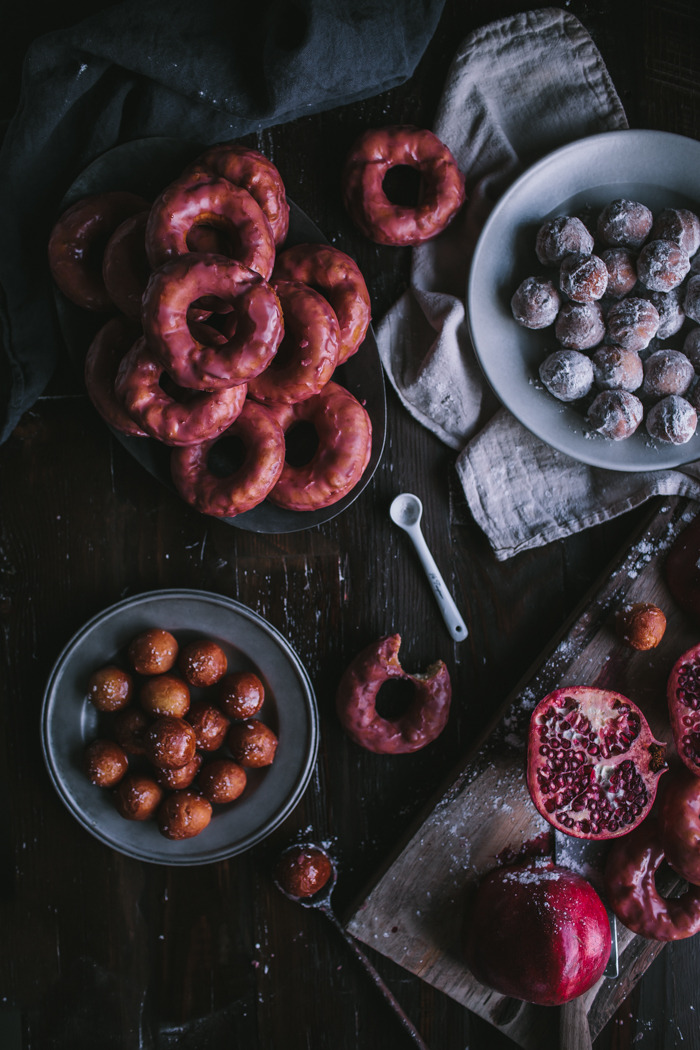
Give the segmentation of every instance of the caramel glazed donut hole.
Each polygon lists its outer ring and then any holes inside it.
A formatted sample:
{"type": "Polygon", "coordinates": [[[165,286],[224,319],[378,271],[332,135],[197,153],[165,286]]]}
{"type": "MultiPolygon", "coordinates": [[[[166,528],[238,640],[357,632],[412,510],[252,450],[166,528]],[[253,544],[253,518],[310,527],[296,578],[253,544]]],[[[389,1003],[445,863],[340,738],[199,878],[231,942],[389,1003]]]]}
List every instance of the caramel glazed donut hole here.
{"type": "Polygon", "coordinates": [[[284,432],[268,408],[247,399],[239,416],[218,438],[193,445],[173,449],[171,457],[171,472],[174,484],[181,497],[202,513],[217,517],[234,517],[251,509],[263,501],[278,480],[284,466],[285,446],[284,432]],[[237,438],[245,448],[243,462],[230,471],[221,475],[213,471],[209,464],[210,455],[216,443],[227,437],[237,438]]]}
{"type": "Polygon", "coordinates": [[[60,291],[74,304],[88,310],[98,312],[114,312],[114,304],[105,286],[102,274],[103,252],[109,237],[125,219],[150,207],[150,203],[138,195],[125,191],[112,191],[85,197],[71,205],[60,217],[54,226],[49,238],[48,257],[51,274],[60,291]]]}
{"type": "Polygon", "coordinates": [[[273,285],[282,280],[302,281],[324,296],[333,308],[340,327],[340,339],[337,365],[341,364],[358,351],[364,339],[371,320],[370,296],[363,276],[356,262],[344,252],[331,246],[305,243],[291,246],[280,253],[276,259],[272,277],[273,285]]]}
{"type": "Polygon", "coordinates": [[[285,435],[297,423],[306,421],[314,427],[318,441],[318,447],[310,460],[299,466],[293,466],[286,460],[278,481],[268,495],[270,502],[289,510],[306,511],[319,509],[332,505],[349,493],[360,480],[368,464],[371,452],[372,427],[369,416],[365,409],[347,389],[331,380],[318,395],[291,405],[271,404],[267,407],[285,435]]]}
{"type": "Polygon", "coordinates": [[[417,245],[438,235],[450,223],[465,200],[464,179],[450,150],[430,131],[410,125],[399,125],[378,129],[370,129],[356,140],[347,158],[342,178],[344,202],[351,217],[361,232],[376,243],[393,246],[417,245]],[[414,207],[393,204],[386,195],[383,184],[388,171],[397,166],[407,166],[416,169],[420,176],[419,201],[414,207]]]}
{"type": "Polygon", "coordinates": [[[410,753],[419,750],[437,738],[447,723],[451,700],[451,681],[446,665],[439,660],[423,674],[413,676],[402,669],[398,656],[401,635],[395,634],[368,645],[351,663],[342,676],[336,695],[336,710],[345,731],[357,744],[375,753],[390,754],[410,753]],[[382,685],[392,678],[406,681],[412,684],[415,695],[407,711],[396,719],[385,719],[379,715],[376,708],[377,696],[382,685]]]}
{"type": "Polygon", "coordinates": [[[258,274],[237,262],[219,255],[189,253],[168,261],[152,274],[144,294],[142,319],[144,334],[150,347],[175,383],[184,388],[195,390],[218,390],[247,382],[266,368],[275,354],[283,336],[283,318],[278,298],[272,287],[258,274]],[[232,307],[233,333],[228,339],[206,324],[197,329],[199,336],[208,329],[212,341],[206,344],[192,334],[188,321],[188,310],[192,302],[210,294],[232,307]]]}

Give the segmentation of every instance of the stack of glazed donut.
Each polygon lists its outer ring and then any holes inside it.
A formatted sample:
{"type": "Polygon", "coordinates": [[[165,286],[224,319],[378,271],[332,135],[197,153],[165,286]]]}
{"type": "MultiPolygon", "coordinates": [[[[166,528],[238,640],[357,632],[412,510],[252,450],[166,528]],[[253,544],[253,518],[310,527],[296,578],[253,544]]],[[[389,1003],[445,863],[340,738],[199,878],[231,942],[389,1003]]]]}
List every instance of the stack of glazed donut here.
{"type": "Polygon", "coordinates": [[[90,398],[108,424],[129,436],[149,437],[171,448],[171,474],[178,493],[201,513],[233,518],[266,500],[294,512],[322,509],[342,499],[360,480],[370,459],[372,431],[368,413],[353,395],[333,378],[336,368],[359,350],[370,323],[370,299],[363,276],[350,256],[331,246],[307,243],[284,247],[289,225],[289,205],[278,169],[258,151],[231,142],[209,147],[151,202],[120,189],[85,197],[64,211],[49,239],[49,265],[57,287],[72,303],[88,311],[111,314],[88,347],[84,377],[90,398]],[[288,460],[287,433],[300,422],[315,430],[315,449],[300,466],[288,460]]]}

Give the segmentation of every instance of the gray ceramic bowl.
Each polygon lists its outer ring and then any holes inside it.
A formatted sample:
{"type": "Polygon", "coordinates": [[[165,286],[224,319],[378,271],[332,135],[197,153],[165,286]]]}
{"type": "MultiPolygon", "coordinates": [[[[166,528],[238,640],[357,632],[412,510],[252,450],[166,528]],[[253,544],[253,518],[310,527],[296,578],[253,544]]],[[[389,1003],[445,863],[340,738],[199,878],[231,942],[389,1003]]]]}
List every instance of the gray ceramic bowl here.
{"type": "Polygon", "coordinates": [[[42,744],[48,772],[65,805],[84,828],[109,847],[137,859],[167,865],[198,865],[234,856],[259,843],[291,813],[303,795],[313,771],[318,747],[318,717],[315,696],[307,674],[294,650],[278,631],[252,610],[224,596],[196,590],[165,590],[145,593],[112,606],[91,619],[70,641],[56,661],[47,685],[42,711],[42,744]],[[94,786],[80,768],[84,746],[102,731],[103,719],[86,698],[86,683],[92,671],[119,658],[132,638],[150,627],[162,627],[173,632],[182,645],[196,636],[217,640],[228,656],[229,670],[253,670],[265,684],[265,701],[259,717],[278,735],[279,743],[273,764],[265,769],[249,771],[247,789],[238,801],[216,808],[210,825],[196,838],[172,842],[161,835],[154,820],[134,823],[119,816],[107,790],[94,786]]]}
{"type": "MultiPolygon", "coordinates": [[[[547,218],[591,208],[598,210],[615,198],[636,199],[655,211],[668,207],[700,208],[700,142],[677,135],[645,129],[603,133],[577,141],[548,155],[519,177],[496,204],[483,230],[474,253],[467,290],[468,315],[474,349],[485,376],[499,399],[525,427],[549,445],[584,463],[613,470],[646,471],[674,467],[700,458],[700,431],[686,444],[677,446],[652,440],[642,425],[630,439],[614,442],[591,431],[580,408],[562,403],[547,393],[538,379],[538,367],[546,352],[557,348],[552,330],[529,331],[513,321],[509,299],[523,278],[542,271],[534,250],[536,230],[547,218]]],[[[682,338],[663,343],[680,349],[682,338]]]]}

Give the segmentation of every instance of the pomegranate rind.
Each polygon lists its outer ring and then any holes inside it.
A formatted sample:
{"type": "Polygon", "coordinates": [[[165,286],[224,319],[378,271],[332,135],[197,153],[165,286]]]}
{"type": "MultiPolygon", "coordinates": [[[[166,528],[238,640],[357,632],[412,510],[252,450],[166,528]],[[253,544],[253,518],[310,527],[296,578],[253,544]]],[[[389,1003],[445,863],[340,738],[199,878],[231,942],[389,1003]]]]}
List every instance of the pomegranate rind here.
{"type": "Polygon", "coordinates": [[[700,884],[700,779],[682,765],[666,780],[659,810],[659,819],[661,831],[661,841],[667,863],[683,878],[691,884],[700,884]]]}
{"type": "Polygon", "coordinates": [[[482,880],[467,908],[464,927],[464,958],[474,976],[483,984],[505,995],[540,1005],[557,1006],[584,994],[602,977],[611,949],[610,927],[605,908],[594,888],[579,874],[557,865],[549,859],[541,858],[525,864],[510,865],[495,869],[482,880]]]}
{"type": "Polygon", "coordinates": [[[539,813],[554,827],[572,837],[597,840],[615,838],[627,834],[645,818],[654,803],[659,777],[667,768],[664,756],[665,744],[655,739],[643,713],[628,697],[614,691],[585,686],[574,686],[555,690],[541,700],[531,715],[528,738],[527,781],[531,798],[539,813]]]}
{"type": "Polygon", "coordinates": [[[451,679],[446,665],[441,661],[434,662],[423,674],[411,675],[402,668],[398,655],[401,639],[398,633],[372,643],[362,650],[346,669],[340,681],[336,696],[336,711],[345,731],[355,743],[372,752],[384,754],[410,753],[422,749],[438,737],[447,724],[451,700],[451,679]],[[390,679],[402,679],[412,684],[414,694],[408,709],[399,717],[392,719],[382,718],[376,710],[377,696],[382,685],[390,679]]]}
{"type": "Polygon", "coordinates": [[[700,644],[688,650],[679,657],[669,675],[667,686],[667,701],[671,728],[678,756],[687,768],[696,776],[700,776],[700,644]]]}
{"type": "Polygon", "coordinates": [[[655,874],[665,857],[658,820],[652,816],[628,835],[612,844],[606,863],[604,878],[606,896],[609,906],[621,923],[635,933],[648,939],[667,942],[685,939],[700,932],[700,886],[689,885],[680,898],[664,899],[656,888],[655,874]]]}

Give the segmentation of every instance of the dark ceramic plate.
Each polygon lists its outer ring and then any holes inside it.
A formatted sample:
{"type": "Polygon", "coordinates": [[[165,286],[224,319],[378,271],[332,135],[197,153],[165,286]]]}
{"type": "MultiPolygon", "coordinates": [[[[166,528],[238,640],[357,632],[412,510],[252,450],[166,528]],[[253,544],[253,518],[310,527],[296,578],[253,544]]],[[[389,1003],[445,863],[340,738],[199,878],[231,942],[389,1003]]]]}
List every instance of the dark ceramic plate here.
{"type": "MultiPolygon", "coordinates": [[[[333,378],[347,388],[367,408],[372,424],[372,449],[369,463],[361,480],[349,494],[335,504],[317,511],[297,512],[279,508],[266,501],[244,514],[222,520],[247,531],[276,534],[300,531],[332,519],[350,505],[369,483],[380,461],[385,438],[386,402],[383,373],[374,334],[370,327],[363,344],[356,354],[339,367],[333,378]]],[[[86,168],[70,187],[61,203],[61,211],[85,195],[116,189],[129,190],[152,200],[192,160],[204,149],[203,145],[169,138],[151,138],[123,144],[105,153],[86,168]]],[[[82,376],[85,354],[95,333],[106,321],[105,315],[93,315],[76,307],[55,291],[60,326],[72,359],[82,376]]],[[[174,491],[170,475],[170,449],[151,438],[133,438],[113,430],[114,436],[153,476],[174,491]]],[[[327,243],[321,231],[303,211],[290,202],[290,227],[285,246],[300,242],[327,243]]]]}
{"type": "Polygon", "coordinates": [[[314,692],[304,667],[289,643],[269,623],[244,605],[217,594],[193,590],[165,590],[145,593],[112,606],[88,621],[66,646],[52,670],[45,693],[42,715],[42,746],[50,776],[65,805],[82,826],[103,843],[124,854],[145,861],[169,865],[196,865],[217,861],[239,854],[260,842],[290,814],[303,795],[313,771],[318,747],[318,715],[314,692]],[[196,636],[216,639],[227,654],[230,670],[253,670],[265,685],[265,701],[259,717],[278,735],[279,743],[273,764],[265,769],[249,771],[247,789],[238,801],[216,808],[211,823],[198,837],[177,842],[162,837],[154,820],[135,822],[122,818],[114,808],[109,790],[95,787],[80,769],[84,747],[104,729],[99,713],[86,699],[86,682],[93,670],[119,659],[130,639],[150,627],[162,627],[174,633],[182,645],[196,636]]]}

